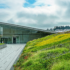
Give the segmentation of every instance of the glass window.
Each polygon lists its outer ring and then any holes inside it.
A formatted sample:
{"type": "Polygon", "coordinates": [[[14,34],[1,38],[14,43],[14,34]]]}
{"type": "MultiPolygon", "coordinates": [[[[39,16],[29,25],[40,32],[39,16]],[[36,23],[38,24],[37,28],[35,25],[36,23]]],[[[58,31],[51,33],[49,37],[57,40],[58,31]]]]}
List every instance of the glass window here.
{"type": "Polygon", "coordinates": [[[3,33],[3,27],[0,26],[0,35],[4,34],[3,33]]]}

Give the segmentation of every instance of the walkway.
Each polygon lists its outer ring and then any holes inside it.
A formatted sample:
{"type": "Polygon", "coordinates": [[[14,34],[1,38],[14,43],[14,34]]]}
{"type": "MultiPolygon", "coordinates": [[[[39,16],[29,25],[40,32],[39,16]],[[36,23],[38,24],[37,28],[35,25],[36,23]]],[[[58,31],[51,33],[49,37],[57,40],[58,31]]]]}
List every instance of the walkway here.
{"type": "Polygon", "coordinates": [[[13,65],[18,59],[25,46],[25,44],[7,44],[7,47],[2,49],[0,49],[0,70],[13,70],[13,66],[12,68],[13,65]]]}

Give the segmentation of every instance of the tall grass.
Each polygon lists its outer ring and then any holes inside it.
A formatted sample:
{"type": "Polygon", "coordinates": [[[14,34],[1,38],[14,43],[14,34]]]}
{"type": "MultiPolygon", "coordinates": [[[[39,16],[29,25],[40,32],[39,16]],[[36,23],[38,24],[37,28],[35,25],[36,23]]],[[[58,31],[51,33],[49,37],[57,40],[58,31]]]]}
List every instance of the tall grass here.
{"type": "Polygon", "coordinates": [[[70,60],[67,61],[65,60],[58,62],[54,64],[53,65],[51,68],[51,70],[70,70],[70,60]]]}

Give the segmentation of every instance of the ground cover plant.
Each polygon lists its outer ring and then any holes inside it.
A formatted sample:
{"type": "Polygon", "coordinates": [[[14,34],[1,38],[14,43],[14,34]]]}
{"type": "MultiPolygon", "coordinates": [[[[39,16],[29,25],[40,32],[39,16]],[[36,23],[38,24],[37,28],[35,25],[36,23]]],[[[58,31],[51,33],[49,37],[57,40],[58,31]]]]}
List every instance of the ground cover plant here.
{"type": "Polygon", "coordinates": [[[70,70],[70,33],[68,32],[64,32],[66,33],[60,33],[49,35],[45,37],[33,40],[34,41],[30,41],[26,44],[25,48],[22,53],[18,61],[14,66],[14,70],[70,70]]]}
{"type": "Polygon", "coordinates": [[[0,45],[3,45],[5,43],[0,43],[0,45]]]}

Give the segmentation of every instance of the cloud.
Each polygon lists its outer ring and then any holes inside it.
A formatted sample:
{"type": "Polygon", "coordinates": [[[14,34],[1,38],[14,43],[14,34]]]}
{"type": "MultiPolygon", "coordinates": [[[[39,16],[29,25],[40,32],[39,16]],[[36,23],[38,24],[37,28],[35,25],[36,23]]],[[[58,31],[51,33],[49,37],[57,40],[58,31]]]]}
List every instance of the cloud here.
{"type": "Polygon", "coordinates": [[[64,18],[69,19],[70,19],[70,8],[68,8],[65,13],[64,18]]]}
{"type": "MultiPolygon", "coordinates": [[[[70,0],[56,0],[56,3],[61,7],[61,11],[62,13],[61,14],[63,19],[65,20],[70,19],[70,0]]],[[[68,21],[67,20],[67,22],[68,22],[68,21]]]]}
{"type": "Polygon", "coordinates": [[[25,0],[4,0],[6,1],[0,0],[0,4],[5,4],[9,7],[11,7],[9,8],[15,10],[13,9],[17,8],[15,9],[22,8],[23,4],[24,2],[25,4],[25,0]]]}
{"type": "Polygon", "coordinates": [[[56,0],[56,3],[61,7],[67,7],[69,0],[56,0]]]}
{"type": "Polygon", "coordinates": [[[5,4],[0,4],[0,8],[10,8],[5,4]]]}
{"type": "Polygon", "coordinates": [[[1,6],[0,11],[0,21],[2,22],[6,22],[16,24],[27,26],[39,28],[43,28],[45,29],[59,25],[66,25],[70,23],[70,19],[69,21],[70,17],[70,7],[69,9],[70,5],[70,1],[64,0],[51,0],[53,1],[49,0],[39,0],[33,1],[31,4],[30,0],[4,0],[6,1],[0,0],[0,6],[1,4],[0,8],[1,6]],[[24,6],[24,4],[27,4],[27,7],[24,6]]]}
{"type": "Polygon", "coordinates": [[[51,5],[55,5],[55,0],[50,1],[52,0],[36,0],[35,4],[33,5],[42,5],[40,4],[49,5],[47,4],[51,5]]]}
{"type": "Polygon", "coordinates": [[[59,26],[66,25],[70,25],[70,22],[58,22],[57,26],[58,25],[59,26]]]}
{"type": "Polygon", "coordinates": [[[14,20],[16,24],[16,19],[19,20],[17,22],[17,23],[22,25],[26,25],[34,27],[44,28],[44,29],[48,27],[51,27],[51,22],[54,27],[55,22],[54,24],[56,18],[57,20],[59,17],[55,15],[50,15],[49,17],[46,13],[46,16],[44,13],[38,14],[31,13],[33,14],[29,13],[28,13],[21,11],[23,12],[19,12],[15,15],[18,16],[15,18],[17,19],[13,18],[12,20],[11,18],[9,22],[11,23],[13,19],[14,19],[14,20]]]}
{"type": "Polygon", "coordinates": [[[9,13],[4,11],[5,12],[1,11],[0,12],[0,21],[2,22],[3,21],[7,21],[9,18],[10,14],[9,13]]]}

